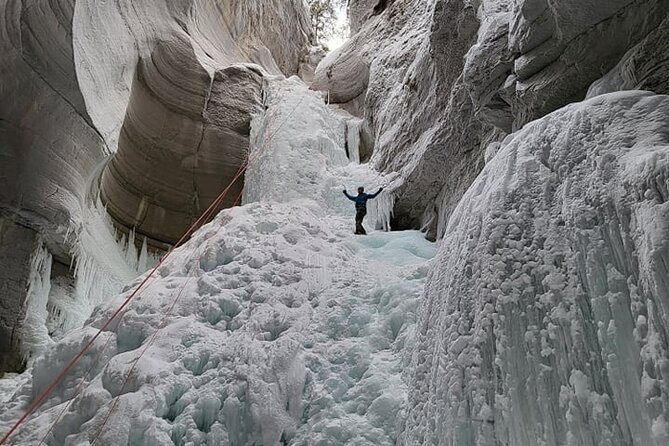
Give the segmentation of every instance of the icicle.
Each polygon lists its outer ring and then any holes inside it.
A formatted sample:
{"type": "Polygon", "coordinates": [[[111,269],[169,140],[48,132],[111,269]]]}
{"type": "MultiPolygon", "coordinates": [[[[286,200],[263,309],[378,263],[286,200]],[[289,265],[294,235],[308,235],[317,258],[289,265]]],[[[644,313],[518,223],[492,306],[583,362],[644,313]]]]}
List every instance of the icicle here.
{"type": "Polygon", "coordinates": [[[52,343],[46,328],[46,321],[48,316],[47,305],[50,288],[50,278],[52,262],[52,257],[39,237],[31,263],[27,295],[25,303],[26,309],[25,318],[22,326],[21,341],[21,348],[24,360],[28,362],[52,343]]]}
{"type": "Polygon", "coordinates": [[[146,271],[150,268],[157,263],[157,259],[153,259],[148,251],[147,239],[145,236],[144,238],[138,259],[138,264],[137,268],[138,272],[146,271]]]}
{"type": "Polygon", "coordinates": [[[355,118],[357,119],[351,119],[347,121],[347,139],[348,143],[349,157],[350,161],[356,163],[360,164],[360,149],[361,131],[363,120],[355,118]]]}
{"type": "Polygon", "coordinates": [[[157,262],[157,257],[148,252],[145,241],[140,253],[135,245],[135,232],[131,231],[128,236],[119,236],[102,204],[99,201],[96,205],[86,210],[81,227],[72,231],[77,237],[72,253],[74,269],[74,295],[71,301],[65,301],[51,302],[55,309],[62,312],[59,325],[65,331],[78,327],[88,318],[94,307],[121,291],[123,285],[131,280],[157,262]]]}
{"type": "Polygon", "coordinates": [[[369,201],[367,205],[368,208],[369,220],[374,224],[376,228],[380,228],[385,231],[390,231],[391,227],[391,219],[393,214],[394,200],[394,194],[388,192],[384,190],[381,194],[374,199],[369,201]]]}

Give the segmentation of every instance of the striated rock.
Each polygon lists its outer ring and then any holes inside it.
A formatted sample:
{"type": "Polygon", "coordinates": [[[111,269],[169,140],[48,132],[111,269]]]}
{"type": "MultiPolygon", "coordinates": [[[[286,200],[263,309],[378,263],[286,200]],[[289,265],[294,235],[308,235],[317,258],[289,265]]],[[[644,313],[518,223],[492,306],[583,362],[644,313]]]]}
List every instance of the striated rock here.
{"type": "MultiPolygon", "coordinates": [[[[300,61],[308,49],[309,23],[302,2],[219,2],[183,0],[181,9],[170,3],[166,12],[179,13],[182,17],[176,23],[168,17],[143,29],[151,41],[145,50],[140,52],[136,73],[123,100],[130,105],[124,113],[117,154],[104,172],[101,184],[101,195],[111,214],[123,227],[132,228],[158,242],[173,243],[210,204],[233,178],[243,161],[248,147],[249,124],[252,114],[261,104],[260,86],[263,73],[297,73],[300,61]],[[279,43],[288,37],[290,45],[279,43]]],[[[108,81],[114,70],[100,52],[88,57],[94,70],[93,87],[108,81]]],[[[95,23],[106,31],[81,42],[89,46],[103,47],[105,36],[117,32],[102,23],[95,23]]],[[[244,183],[240,180],[230,191],[223,207],[233,205],[244,183]]],[[[138,23],[154,7],[146,3],[144,12],[133,11],[138,23]]],[[[119,91],[112,91],[108,100],[118,102],[119,91]]],[[[122,16],[125,11],[114,9],[107,14],[122,16]]],[[[113,135],[118,124],[110,126],[103,123],[113,135]]],[[[120,64],[135,63],[126,57],[120,64]]],[[[87,16],[96,17],[95,11],[86,11],[87,16]]]]}
{"type": "MultiPolygon", "coordinates": [[[[245,161],[252,114],[260,110],[262,74],[258,67],[235,65],[216,71],[211,80],[205,69],[198,64],[191,47],[182,38],[159,44],[149,58],[140,61],[132,88],[127,114],[121,132],[118,151],[106,167],[101,180],[101,196],[110,214],[119,223],[157,241],[172,243],[198,218],[235,176],[245,161]]],[[[219,208],[230,207],[237,201],[243,186],[243,180],[239,180],[233,186],[219,208]]]]}
{"type": "Polygon", "coordinates": [[[17,0],[0,3],[1,60],[0,85],[0,140],[2,162],[0,162],[0,212],[44,235],[51,249],[63,254],[68,250],[64,245],[65,232],[77,219],[88,189],[88,178],[108,153],[103,139],[91,123],[91,119],[85,108],[83,96],[77,86],[72,45],[72,16],[74,3],[70,0],[57,0],[45,8],[27,7],[17,0]]]}
{"type": "MultiPolygon", "coordinates": [[[[126,253],[127,242],[150,237],[156,242],[174,242],[232,178],[242,162],[248,145],[250,115],[261,106],[261,81],[263,74],[296,74],[311,39],[308,14],[301,0],[233,0],[217,2],[206,0],[147,0],[128,2],[87,2],[79,0],[54,0],[46,2],[0,1],[0,198],[0,215],[40,235],[49,252],[64,264],[75,264],[66,283],[76,283],[76,299],[92,297],[82,308],[115,291],[137,265],[146,265],[149,257],[137,258],[135,246],[126,253]],[[121,244],[97,208],[99,194],[118,225],[129,235],[121,244]]],[[[57,322],[63,328],[88,317],[78,313],[73,320],[57,322]]],[[[4,257],[0,269],[14,272],[11,257],[4,257]]],[[[225,204],[231,205],[241,190],[239,184],[225,204]]],[[[13,280],[23,280],[23,272],[17,271],[13,280]]]]}
{"type": "Polygon", "coordinates": [[[593,97],[597,95],[616,91],[640,89],[652,91],[659,94],[669,94],[669,16],[664,21],[641,42],[630,50],[622,59],[615,68],[608,73],[601,79],[592,84],[588,92],[588,97],[593,97]]]}
{"type": "Polygon", "coordinates": [[[602,96],[563,108],[508,137],[463,198],[452,216],[426,288],[413,360],[410,408],[403,444],[511,445],[564,444],[665,445],[669,439],[668,416],[669,379],[666,362],[669,334],[669,227],[669,148],[666,126],[669,116],[669,97],[642,92],[627,92],[602,96]]]}
{"type": "Polygon", "coordinates": [[[35,231],[16,224],[8,220],[0,218],[0,272],[0,333],[0,377],[4,372],[21,370],[24,365],[24,360],[21,350],[21,340],[20,336],[26,314],[25,310],[27,294],[30,280],[30,268],[37,241],[37,235],[35,231]]]}
{"type": "MultiPolygon", "coordinates": [[[[62,236],[67,228],[80,219],[80,206],[85,203],[91,176],[110,154],[116,150],[136,77],[136,66],[150,57],[158,44],[167,52],[189,53],[188,58],[173,66],[172,77],[199,69],[201,84],[217,78],[212,93],[223,93],[219,100],[224,101],[235,95],[235,74],[241,74],[242,80],[251,76],[248,69],[230,68],[237,63],[254,63],[271,73],[295,74],[309,39],[309,23],[302,2],[295,0],[286,2],[181,0],[174,2],[133,2],[132,7],[115,2],[91,3],[57,0],[39,8],[25,5],[21,1],[11,0],[0,5],[2,17],[2,80],[0,88],[2,104],[0,123],[4,159],[1,168],[0,206],[31,227],[35,227],[64,251],[68,250],[62,236]],[[289,45],[282,44],[279,37],[291,36],[289,45]],[[224,81],[231,78],[231,85],[223,87],[224,81]],[[226,68],[230,69],[227,74],[219,73],[226,68]]],[[[204,93],[180,97],[167,85],[161,85],[162,100],[195,101],[181,106],[193,108],[193,113],[213,116],[221,111],[208,110],[205,114],[204,93]]],[[[228,114],[248,98],[242,85],[238,97],[227,106],[228,114]]],[[[258,105],[257,95],[253,95],[251,109],[258,105]]],[[[240,111],[241,121],[248,121],[244,111],[240,111]]],[[[133,215],[137,209],[124,209],[133,215]]]]}

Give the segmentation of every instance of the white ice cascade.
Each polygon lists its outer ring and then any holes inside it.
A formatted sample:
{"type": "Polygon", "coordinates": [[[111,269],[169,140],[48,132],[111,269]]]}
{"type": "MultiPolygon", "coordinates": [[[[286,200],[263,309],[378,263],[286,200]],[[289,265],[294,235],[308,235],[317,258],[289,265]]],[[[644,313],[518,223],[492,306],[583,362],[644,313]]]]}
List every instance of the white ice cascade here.
{"type": "Polygon", "coordinates": [[[669,137],[665,129],[669,118],[669,97],[645,92],[627,92],[601,96],[554,112],[508,137],[463,198],[452,217],[426,288],[414,353],[409,415],[402,445],[431,444],[468,446],[503,445],[669,445],[669,286],[669,137]]]}
{"type": "Polygon", "coordinates": [[[57,312],[53,324],[58,326],[62,333],[81,326],[96,306],[118,294],[124,285],[157,263],[159,255],[148,251],[145,237],[139,249],[136,245],[134,230],[127,235],[118,233],[110,218],[98,200],[96,204],[85,209],[81,225],[69,231],[75,239],[72,255],[74,267],[73,273],[75,280],[73,293],[63,300],[54,302],[53,310],[57,312]]]}
{"type": "Polygon", "coordinates": [[[67,239],[72,239],[72,262],[67,275],[52,275],[53,258],[46,245],[39,238],[33,252],[26,301],[25,321],[23,327],[21,350],[28,367],[32,366],[32,360],[39,355],[56,340],[72,330],[82,326],[95,307],[118,294],[124,285],[145,271],[157,261],[156,255],[149,253],[145,241],[139,249],[136,245],[133,232],[126,236],[118,234],[103,207],[99,204],[84,210],[83,223],[68,230],[67,239]]]}
{"type": "MultiPolygon", "coordinates": [[[[327,108],[319,94],[311,91],[298,79],[268,81],[266,87],[266,109],[252,124],[251,162],[245,179],[244,206],[223,211],[174,254],[114,326],[99,339],[34,417],[13,437],[12,444],[37,445],[45,434],[49,445],[71,444],[234,445],[394,445],[406,414],[407,389],[402,372],[411,358],[406,353],[412,344],[417,303],[425,283],[429,260],[437,251],[418,231],[390,232],[371,231],[367,237],[353,236],[353,204],[342,195],[342,188],[364,184],[371,190],[393,182],[364,165],[349,162],[344,149],[346,116],[327,108]]],[[[37,360],[28,381],[0,409],[0,432],[16,418],[25,402],[41,392],[138,284],[138,278],[120,295],[101,305],[83,329],[72,331],[37,360]]]]}
{"type": "Polygon", "coordinates": [[[349,158],[352,162],[359,164],[361,160],[360,149],[362,125],[364,121],[358,118],[352,118],[347,121],[346,136],[346,145],[348,150],[349,158]]]}
{"type": "Polygon", "coordinates": [[[39,236],[32,256],[26,301],[25,320],[21,336],[22,341],[21,350],[26,364],[38,354],[43,352],[52,342],[46,326],[48,316],[47,305],[51,288],[50,276],[53,258],[39,236]]]}

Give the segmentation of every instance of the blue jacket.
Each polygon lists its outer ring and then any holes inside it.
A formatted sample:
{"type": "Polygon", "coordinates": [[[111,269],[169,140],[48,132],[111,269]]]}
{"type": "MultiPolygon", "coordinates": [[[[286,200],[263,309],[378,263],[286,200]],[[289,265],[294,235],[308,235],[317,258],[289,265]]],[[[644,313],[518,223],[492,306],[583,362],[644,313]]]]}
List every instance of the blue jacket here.
{"type": "Polygon", "coordinates": [[[361,208],[366,209],[366,202],[370,199],[372,199],[379,195],[383,188],[381,188],[375,194],[371,194],[361,193],[354,197],[348,194],[346,190],[343,191],[347,198],[355,202],[356,209],[361,208]]]}

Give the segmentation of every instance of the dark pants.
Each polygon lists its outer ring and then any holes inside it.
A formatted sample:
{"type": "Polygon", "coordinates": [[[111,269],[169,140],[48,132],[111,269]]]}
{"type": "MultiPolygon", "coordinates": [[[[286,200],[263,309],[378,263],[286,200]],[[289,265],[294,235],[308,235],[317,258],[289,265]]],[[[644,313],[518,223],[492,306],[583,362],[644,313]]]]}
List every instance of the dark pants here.
{"type": "Polygon", "coordinates": [[[361,234],[365,236],[366,232],[362,224],[365,216],[367,212],[366,207],[356,207],[356,218],[355,216],[356,227],[355,234],[361,234]]]}

